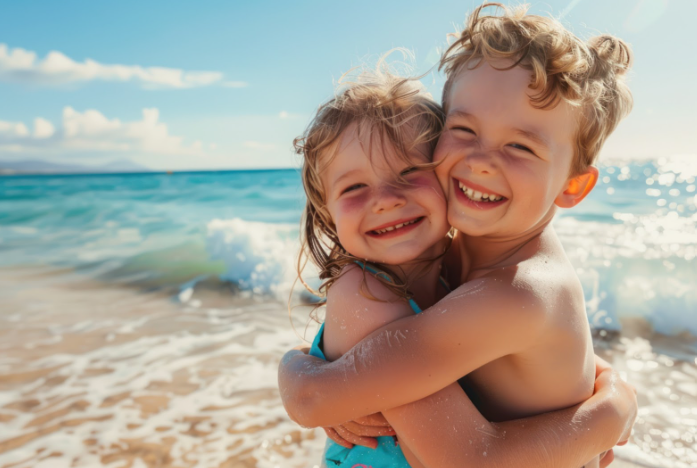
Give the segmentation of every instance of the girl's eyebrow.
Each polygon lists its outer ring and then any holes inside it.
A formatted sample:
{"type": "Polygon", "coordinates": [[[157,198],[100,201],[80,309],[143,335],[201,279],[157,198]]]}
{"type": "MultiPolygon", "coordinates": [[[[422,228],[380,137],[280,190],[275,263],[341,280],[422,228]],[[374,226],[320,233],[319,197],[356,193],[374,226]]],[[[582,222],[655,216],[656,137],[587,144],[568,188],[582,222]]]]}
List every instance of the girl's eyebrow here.
{"type": "Polygon", "coordinates": [[[343,174],[338,177],[333,181],[332,185],[336,185],[337,184],[342,180],[354,174],[354,173],[358,173],[361,171],[358,169],[354,169],[343,173],[343,174]]]}

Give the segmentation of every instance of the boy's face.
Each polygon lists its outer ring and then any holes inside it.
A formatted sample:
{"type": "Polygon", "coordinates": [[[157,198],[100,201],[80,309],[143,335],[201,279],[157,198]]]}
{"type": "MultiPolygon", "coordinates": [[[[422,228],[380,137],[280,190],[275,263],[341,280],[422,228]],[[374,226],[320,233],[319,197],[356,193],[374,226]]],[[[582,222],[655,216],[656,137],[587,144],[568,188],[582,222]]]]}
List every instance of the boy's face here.
{"type": "MultiPolygon", "coordinates": [[[[531,73],[519,67],[504,71],[497,70],[484,61],[478,68],[461,72],[452,85],[447,104],[448,110],[445,127],[434,154],[434,160],[443,162],[435,170],[448,198],[448,219],[451,225],[465,234],[473,236],[491,236],[499,238],[514,238],[545,224],[553,217],[555,200],[566,188],[573,155],[573,140],[576,129],[577,115],[574,109],[563,101],[551,109],[536,109],[531,105],[530,96],[536,93],[528,87],[531,73]]],[[[510,66],[510,62],[495,62],[496,69],[510,66]]]]}

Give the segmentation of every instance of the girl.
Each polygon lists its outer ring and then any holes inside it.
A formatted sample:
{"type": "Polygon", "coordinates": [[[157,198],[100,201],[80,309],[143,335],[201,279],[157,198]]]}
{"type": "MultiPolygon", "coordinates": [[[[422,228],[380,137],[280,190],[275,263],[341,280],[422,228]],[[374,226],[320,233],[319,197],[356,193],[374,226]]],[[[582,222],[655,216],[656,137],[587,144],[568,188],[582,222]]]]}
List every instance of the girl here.
{"type": "MultiPolygon", "coordinates": [[[[295,141],[297,150],[304,155],[303,180],[308,200],[304,218],[304,251],[319,268],[321,279],[325,280],[319,292],[327,295],[327,316],[312,346],[312,354],[327,360],[337,359],[362,338],[388,322],[419,312],[447,293],[447,287],[439,278],[440,258],[448,244],[445,199],[431,168],[431,153],[443,123],[443,113],[413,81],[400,79],[381,70],[341,89],[335,98],[322,106],[302,138],[295,141]]],[[[442,417],[460,442],[460,452],[470,466],[578,466],[596,454],[613,446],[625,426],[608,417],[625,408],[620,401],[626,395],[606,381],[615,377],[604,371],[596,382],[596,395],[580,405],[550,414],[492,425],[482,417],[456,383],[424,400],[383,412],[399,435],[405,421],[410,420],[410,444],[420,443],[413,430],[423,418],[442,417]],[[537,459],[527,456],[543,444],[547,457],[537,459]],[[551,441],[547,434],[557,434],[551,441]]],[[[381,437],[376,451],[362,447],[347,448],[328,440],[323,462],[328,466],[367,467],[392,467],[422,466],[404,443],[396,448],[391,437],[381,437]]],[[[381,358],[371,354],[355,362],[357,369],[368,359],[381,358]]],[[[408,336],[398,333],[387,340],[409,340],[408,336]]],[[[294,402],[283,401],[291,416],[294,402]]]]}

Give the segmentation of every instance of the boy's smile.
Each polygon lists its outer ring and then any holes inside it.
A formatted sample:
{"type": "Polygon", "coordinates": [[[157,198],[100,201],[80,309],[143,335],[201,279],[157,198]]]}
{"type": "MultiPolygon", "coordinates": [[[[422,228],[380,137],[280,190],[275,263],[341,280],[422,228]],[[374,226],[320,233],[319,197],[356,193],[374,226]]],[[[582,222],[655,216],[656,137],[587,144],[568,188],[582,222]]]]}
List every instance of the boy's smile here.
{"type": "Polygon", "coordinates": [[[455,191],[456,196],[460,199],[462,203],[477,209],[490,209],[503,204],[508,200],[505,196],[498,194],[487,188],[473,183],[469,181],[452,178],[453,186],[456,186],[460,189],[455,191]]]}
{"type": "Polygon", "coordinates": [[[494,62],[495,69],[486,61],[473,70],[463,70],[453,83],[446,104],[447,114],[445,128],[435,151],[434,160],[442,162],[435,170],[448,198],[448,219],[451,225],[463,233],[474,236],[516,237],[546,224],[553,217],[555,199],[565,189],[574,153],[573,139],[577,124],[577,114],[571,106],[563,101],[551,109],[540,109],[533,107],[529,98],[537,92],[529,87],[531,73],[519,67],[506,70],[496,70],[512,65],[508,62],[494,62]]]}

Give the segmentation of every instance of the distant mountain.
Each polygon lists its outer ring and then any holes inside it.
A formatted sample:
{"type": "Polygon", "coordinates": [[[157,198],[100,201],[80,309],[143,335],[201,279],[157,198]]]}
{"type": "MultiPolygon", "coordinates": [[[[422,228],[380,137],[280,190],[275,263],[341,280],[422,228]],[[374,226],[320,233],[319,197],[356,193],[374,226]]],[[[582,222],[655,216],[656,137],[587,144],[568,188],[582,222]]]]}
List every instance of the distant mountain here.
{"type": "Polygon", "coordinates": [[[126,159],[122,159],[95,166],[56,163],[39,160],[28,160],[0,161],[0,174],[10,174],[14,173],[29,174],[46,174],[101,173],[145,172],[152,172],[152,169],[143,166],[126,159]]]}

